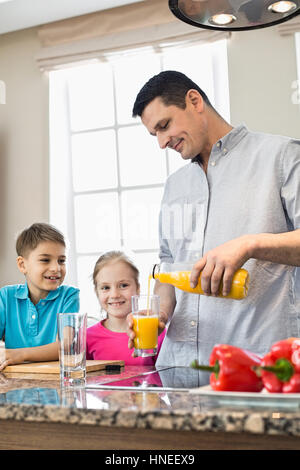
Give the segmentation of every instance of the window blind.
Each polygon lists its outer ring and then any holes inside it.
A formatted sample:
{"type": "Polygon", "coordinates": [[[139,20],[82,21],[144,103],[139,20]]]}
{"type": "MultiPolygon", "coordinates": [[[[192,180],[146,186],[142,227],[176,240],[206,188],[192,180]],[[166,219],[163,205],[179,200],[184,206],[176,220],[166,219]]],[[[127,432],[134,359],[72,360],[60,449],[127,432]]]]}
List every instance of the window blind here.
{"type": "Polygon", "coordinates": [[[126,50],[139,48],[151,45],[156,48],[171,47],[180,43],[193,42],[193,43],[210,42],[230,37],[230,33],[196,28],[180,21],[170,12],[167,1],[157,0],[147,0],[141,2],[98,12],[44,25],[38,31],[41,44],[41,48],[36,56],[36,60],[41,70],[54,70],[82,62],[91,62],[95,60],[106,60],[107,55],[126,50]]]}

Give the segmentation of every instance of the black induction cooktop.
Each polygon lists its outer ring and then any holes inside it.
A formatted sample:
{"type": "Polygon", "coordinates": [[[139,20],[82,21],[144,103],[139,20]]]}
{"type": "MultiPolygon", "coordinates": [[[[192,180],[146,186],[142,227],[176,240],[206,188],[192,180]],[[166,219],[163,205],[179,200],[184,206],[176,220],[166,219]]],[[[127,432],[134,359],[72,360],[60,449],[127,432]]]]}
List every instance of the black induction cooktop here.
{"type": "Polygon", "coordinates": [[[190,389],[195,388],[209,384],[209,377],[210,373],[196,370],[189,367],[182,367],[165,367],[155,370],[138,374],[133,376],[114,380],[104,384],[87,384],[86,389],[111,389],[143,391],[143,390],[154,391],[187,391],[190,389]]]}

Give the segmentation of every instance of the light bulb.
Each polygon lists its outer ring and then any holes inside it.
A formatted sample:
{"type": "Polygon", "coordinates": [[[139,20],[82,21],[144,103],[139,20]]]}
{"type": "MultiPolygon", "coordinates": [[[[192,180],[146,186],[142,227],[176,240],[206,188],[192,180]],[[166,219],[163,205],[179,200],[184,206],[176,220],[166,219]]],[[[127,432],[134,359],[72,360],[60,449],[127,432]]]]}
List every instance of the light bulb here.
{"type": "Polygon", "coordinates": [[[286,0],[282,0],[271,4],[268,8],[268,9],[276,13],[285,13],[290,11],[296,8],[297,6],[294,2],[286,0]]]}
{"type": "Polygon", "coordinates": [[[236,21],[236,17],[230,14],[215,14],[217,15],[213,15],[208,21],[213,24],[222,25],[226,25],[236,21]]]}

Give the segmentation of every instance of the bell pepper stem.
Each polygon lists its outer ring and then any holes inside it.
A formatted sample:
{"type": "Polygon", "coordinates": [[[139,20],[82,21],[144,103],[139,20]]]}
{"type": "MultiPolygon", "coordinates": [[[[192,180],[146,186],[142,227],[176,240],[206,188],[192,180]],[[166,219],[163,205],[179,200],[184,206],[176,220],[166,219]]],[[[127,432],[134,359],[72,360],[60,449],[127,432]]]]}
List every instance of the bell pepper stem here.
{"type": "Polygon", "coordinates": [[[217,377],[220,370],[219,361],[217,360],[213,366],[199,364],[197,360],[195,360],[191,363],[190,367],[198,370],[209,371],[213,373],[215,373],[216,377],[217,377]]]}
{"type": "Polygon", "coordinates": [[[277,359],[277,360],[273,366],[259,366],[258,369],[264,370],[266,371],[273,372],[280,381],[285,382],[289,381],[292,376],[293,376],[294,372],[294,368],[290,361],[288,359],[284,358],[279,358],[281,359],[277,359]]]}

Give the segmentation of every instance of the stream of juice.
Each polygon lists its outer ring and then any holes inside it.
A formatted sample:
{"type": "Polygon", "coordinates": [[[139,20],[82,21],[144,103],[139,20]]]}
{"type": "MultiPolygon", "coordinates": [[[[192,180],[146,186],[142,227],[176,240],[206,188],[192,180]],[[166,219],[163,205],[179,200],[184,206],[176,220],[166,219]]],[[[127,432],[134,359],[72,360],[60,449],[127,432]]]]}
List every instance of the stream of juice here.
{"type": "Polygon", "coordinates": [[[150,301],[150,294],[151,280],[152,276],[150,275],[148,279],[147,302],[147,309],[146,316],[141,318],[134,318],[134,331],[136,332],[136,336],[134,340],[134,344],[135,348],[146,349],[158,347],[157,346],[158,318],[151,316],[150,301]]]}
{"type": "Polygon", "coordinates": [[[149,309],[150,293],[151,280],[152,276],[150,275],[149,275],[148,282],[147,300],[147,316],[149,316],[149,309]]]}

